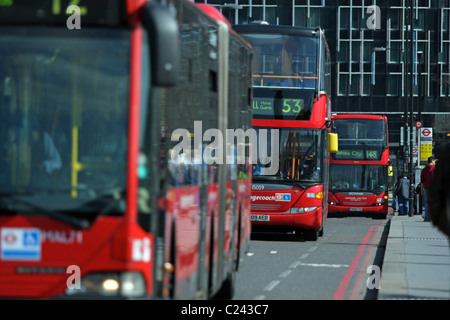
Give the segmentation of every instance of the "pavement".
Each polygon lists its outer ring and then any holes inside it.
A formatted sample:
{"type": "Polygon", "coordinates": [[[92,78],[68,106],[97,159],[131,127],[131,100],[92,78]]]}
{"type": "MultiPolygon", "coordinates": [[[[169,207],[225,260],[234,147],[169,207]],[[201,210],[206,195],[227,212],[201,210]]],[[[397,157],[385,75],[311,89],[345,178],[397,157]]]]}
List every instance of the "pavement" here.
{"type": "Polygon", "coordinates": [[[390,227],[381,274],[380,287],[378,291],[378,300],[450,300],[450,245],[448,237],[429,222],[424,222],[421,215],[407,216],[397,216],[393,215],[390,219],[390,227]]]}

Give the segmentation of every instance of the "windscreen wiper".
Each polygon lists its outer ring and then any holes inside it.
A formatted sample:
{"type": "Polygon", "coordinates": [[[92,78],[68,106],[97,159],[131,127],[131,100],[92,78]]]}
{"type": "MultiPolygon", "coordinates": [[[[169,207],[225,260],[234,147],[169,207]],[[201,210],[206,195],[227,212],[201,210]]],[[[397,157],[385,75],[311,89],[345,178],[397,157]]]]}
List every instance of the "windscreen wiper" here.
{"type": "Polygon", "coordinates": [[[282,178],[281,182],[287,182],[296,186],[306,191],[307,187],[299,182],[299,181],[292,178],[288,176],[282,178]]]}
{"type": "Polygon", "coordinates": [[[84,218],[78,218],[71,215],[56,211],[50,210],[45,209],[27,201],[23,199],[15,197],[11,197],[7,198],[0,198],[0,210],[9,212],[10,213],[18,213],[18,210],[14,210],[12,206],[5,201],[7,199],[11,201],[11,202],[15,202],[21,205],[24,205],[29,208],[36,211],[36,212],[53,218],[57,220],[61,221],[74,227],[80,229],[87,229],[91,226],[88,220],[84,218]]]}
{"type": "Polygon", "coordinates": [[[104,193],[96,198],[91,200],[73,210],[76,210],[82,212],[87,210],[88,211],[94,213],[96,217],[101,216],[108,215],[115,212],[118,214],[123,214],[126,208],[125,201],[125,190],[120,190],[120,191],[104,193]]]}

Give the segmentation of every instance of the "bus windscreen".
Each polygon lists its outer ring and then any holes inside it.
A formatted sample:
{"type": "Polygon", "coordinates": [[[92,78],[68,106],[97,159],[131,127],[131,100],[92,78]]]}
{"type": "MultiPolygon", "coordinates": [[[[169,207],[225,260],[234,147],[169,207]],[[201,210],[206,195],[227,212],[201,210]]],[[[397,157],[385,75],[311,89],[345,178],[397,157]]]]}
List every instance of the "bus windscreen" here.
{"type": "Polygon", "coordinates": [[[242,36],[253,45],[255,53],[255,57],[253,61],[253,85],[257,87],[285,87],[309,89],[316,89],[318,77],[317,70],[318,66],[317,53],[319,47],[317,38],[310,36],[309,37],[303,36],[275,34],[247,33],[242,36]]]}

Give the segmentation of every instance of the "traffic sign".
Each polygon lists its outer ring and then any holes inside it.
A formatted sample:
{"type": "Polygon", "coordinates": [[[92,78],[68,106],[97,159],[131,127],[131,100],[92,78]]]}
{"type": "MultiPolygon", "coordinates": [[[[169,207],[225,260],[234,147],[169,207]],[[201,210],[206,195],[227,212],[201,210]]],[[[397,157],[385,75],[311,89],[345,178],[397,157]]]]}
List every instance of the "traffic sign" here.
{"type": "Polygon", "coordinates": [[[420,129],[423,125],[424,124],[420,121],[416,121],[416,128],[420,129]]]}
{"type": "Polygon", "coordinates": [[[0,261],[5,260],[39,261],[41,258],[41,233],[39,229],[35,228],[0,228],[0,261]]]}
{"type": "Polygon", "coordinates": [[[432,143],[426,144],[422,143],[421,145],[420,152],[420,157],[421,161],[427,161],[430,156],[432,156],[433,147],[432,143]]]}
{"type": "Polygon", "coordinates": [[[429,139],[433,138],[433,128],[422,128],[421,131],[421,136],[420,134],[421,139],[429,139]]]}

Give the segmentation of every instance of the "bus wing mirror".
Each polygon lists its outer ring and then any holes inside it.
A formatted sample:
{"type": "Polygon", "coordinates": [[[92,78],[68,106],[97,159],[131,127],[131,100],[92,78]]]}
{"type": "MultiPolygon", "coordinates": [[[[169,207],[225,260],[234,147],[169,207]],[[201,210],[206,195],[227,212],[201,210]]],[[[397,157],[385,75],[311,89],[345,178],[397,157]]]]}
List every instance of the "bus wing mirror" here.
{"type": "Polygon", "coordinates": [[[331,153],[337,153],[338,151],[338,134],[334,133],[328,133],[328,152],[331,153]]]}
{"type": "Polygon", "coordinates": [[[156,86],[174,86],[179,79],[181,55],[180,50],[179,33],[178,24],[174,13],[168,7],[152,1],[151,4],[147,4],[142,11],[143,24],[148,32],[148,37],[150,48],[150,60],[152,84],[156,86]]]}

